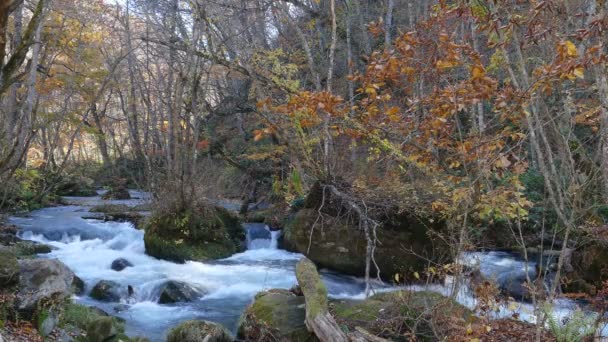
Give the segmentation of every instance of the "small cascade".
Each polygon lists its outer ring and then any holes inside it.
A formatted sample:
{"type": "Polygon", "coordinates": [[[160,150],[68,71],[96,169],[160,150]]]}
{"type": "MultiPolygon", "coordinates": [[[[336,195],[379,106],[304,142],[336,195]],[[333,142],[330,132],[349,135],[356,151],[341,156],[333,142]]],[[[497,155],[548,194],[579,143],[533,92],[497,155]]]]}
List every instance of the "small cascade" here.
{"type": "Polygon", "coordinates": [[[262,223],[246,223],[245,227],[247,234],[246,238],[248,250],[263,249],[277,249],[277,236],[276,232],[271,232],[268,226],[262,223]]]}

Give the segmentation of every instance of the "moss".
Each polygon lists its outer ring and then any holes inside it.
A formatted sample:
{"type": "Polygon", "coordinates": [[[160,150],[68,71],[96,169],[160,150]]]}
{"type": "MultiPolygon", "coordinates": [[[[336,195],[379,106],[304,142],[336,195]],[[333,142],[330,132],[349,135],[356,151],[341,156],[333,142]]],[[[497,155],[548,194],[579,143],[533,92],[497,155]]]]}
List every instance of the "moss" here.
{"type": "Polygon", "coordinates": [[[0,288],[4,288],[9,287],[17,283],[19,274],[19,265],[16,256],[12,253],[8,251],[4,250],[0,250],[0,288]]]}
{"type": "Polygon", "coordinates": [[[398,291],[378,294],[365,300],[346,300],[332,301],[331,310],[337,321],[348,329],[354,329],[357,325],[373,333],[388,339],[396,339],[400,333],[414,333],[419,340],[427,340],[436,332],[441,334],[449,326],[444,322],[470,322],[475,319],[473,312],[457,303],[451,299],[432,292],[419,292],[398,291]],[[408,331],[399,331],[399,329],[407,329],[408,331]]]}
{"type": "MultiPolygon", "coordinates": [[[[302,253],[320,267],[335,270],[349,275],[363,276],[365,272],[365,259],[367,242],[363,232],[357,227],[357,223],[340,218],[325,215],[323,227],[318,222],[312,233],[312,243],[309,248],[312,226],[317,221],[318,213],[315,209],[302,209],[286,222],[283,236],[280,241],[281,247],[291,251],[302,253]]],[[[430,238],[428,226],[417,218],[400,217],[383,221],[383,228],[378,229],[377,234],[379,243],[376,248],[375,259],[381,271],[381,275],[387,280],[392,280],[395,274],[410,275],[415,271],[423,271],[427,265],[427,260],[418,256],[423,256],[435,262],[443,263],[440,247],[430,238]],[[404,251],[410,249],[415,251],[416,255],[404,251]]]]}
{"type": "Polygon", "coordinates": [[[307,258],[303,258],[296,266],[296,276],[302,290],[306,299],[306,311],[309,318],[313,318],[320,314],[327,311],[328,305],[328,291],[323,281],[322,281],[314,263],[307,258]]]}
{"type": "Polygon", "coordinates": [[[155,213],[148,220],[145,228],[146,232],[144,238],[147,254],[156,257],[177,262],[183,262],[187,260],[206,261],[228,257],[243,248],[242,243],[245,238],[245,233],[238,218],[223,208],[215,207],[199,208],[195,210],[184,210],[180,212],[172,212],[167,214],[155,213]]]}
{"type": "Polygon", "coordinates": [[[286,341],[302,342],[317,341],[316,337],[309,332],[304,322],[305,318],[305,312],[304,297],[298,297],[286,290],[271,290],[257,294],[254,301],[245,311],[241,317],[238,330],[238,338],[247,341],[286,341]]]}
{"type": "MultiPolygon", "coordinates": [[[[75,327],[84,330],[88,327],[90,323],[102,317],[109,317],[100,310],[95,308],[82,305],[70,302],[67,302],[64,306],[62,314],[60,319],[59,326],[64,327],[75,327]]],[[[112,321],[118,332],[124,332],[124,322],[119,318],[115,317],[111,317],[112,321]]]]}
{"type": "Polygon", "coordinates": [[[182,323],[170,331],[167,337],[167,342],[197,342],[201,341],[214,342],[231,342],[234,340],[227,331],[227,330],[218,324],[199,320],[190,320],[182,323]]]}

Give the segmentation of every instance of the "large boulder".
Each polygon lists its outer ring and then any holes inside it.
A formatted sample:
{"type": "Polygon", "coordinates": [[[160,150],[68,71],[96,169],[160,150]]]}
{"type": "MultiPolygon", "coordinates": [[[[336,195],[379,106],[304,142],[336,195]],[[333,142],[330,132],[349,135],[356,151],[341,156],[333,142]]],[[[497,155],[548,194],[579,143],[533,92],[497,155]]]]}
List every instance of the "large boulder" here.
{"type": "MultiPolygon", "coordinates": [[[[287,224],[280,242],[281,247],[287,250],[304,254],[321,268],[326,268],[352,275],[361,276],[365,273],[367,240],[365,234],[356,221],[351,221],[340,215],[324,214],[323,220],[318,220],[319,213],[317,209],[305,208],[296,213],[287,224]]],[[[403,214],[395,214],[386,220],[377,230],[377,242],[375,252],[375,261],[385,279],[392,279],[398,273],[403,277],[425,269],[429,260],[440,263],[444,261],[440,248],[435,248],[438,242],[433,239],[430,228],[438,223],[424,222],[419,218],[403,214]]]]}
{"type": "Polygon", "coordinates": [[[245,310],[240,320],[238,330],[238,338],[245,341],[259,341],[270,340],[284,342],[304,342],[319,341],[316,337],[309,332],[305,324],[305,318],[306,314],[304,297],[295,295],[289,291],[272,289],[266,292],[262,292],[256,295],[254,302],[245,310]]]}
{"type": "MultiPolygon", "coordinates": [[[[399,340],[406,333],[413,333],[423,341],[436,333],[442,335],[454,324],[464,326],[475,319],[474,313],[450,299],[431,292],[396,291],[378,294],[364,300],[330,300],[330,311],[338,324],[345,332],[350,333],[362,328],[370,334],[390,340],[399,340]]],[[[318,341],[317,337],[308,330],[304,322],[306,317],[305,300],[304,296],[297,296],[287,290],[274,289],[257,294],[252,304],[247,307],[240,319],[237,338],[244,341],[262,341],[269,340],[282,342],[295,341],[318,341]]]]}
{"type": "Polygon", "coordinates": [[[57,194],[61,196],[69,196],[86,197],[97,196],[97,192],[94,186],[94,181],[90,178],[79,176],[71,176],[69,175],[64,177],[59,183],[56,190],[57,194]]]}
{"type": "Polygon", "coordinates": [[[0,250],[0,288],[1,288],[13,285],[17,283],[19,279],[19,265],[17,259],[14,254],[8,251],[4,250],[0,250]]]}
{"type": "Polygon", "coordinates": [[[175,281],[169,281],[162,285],[160,296],[158,303],[163,304],[167,304],[181,302],[190,302],[195,300],[200,297],[205,293],[200,290],[195,288],[186,283],[175,281]]]}
{"type": "Polygon", "coordinates": [[[121,298],[126,297],[127,293],[126,289],[123,289],[121,285],[113,281],[101,280],[93,287],[90,293],[91,297],[97,300],[105,302],[118,302],[121,298]]]}
{"type": "Polygon", "coordinates": [[[132,263],[127,260],[123,258],[119,258],[115,260],[114,260],[111,265],[111,269],[115,271],[119,272],[123,270],[128,267],[132,267],[133,265],[132,263]]]}
{"type": "Polygon", "coordinates": [[[112,186],[108,191],[101,196],[101,199],[106,200],[126,200],[131,199],[131,194],[129,193],[129,189],[124,185],[115,185],[117,186],[112,186]]]}
{"type": "Polygon", "coordinates": [[[74,273],[60,261],[48,259],[34,259],[30,260],[19,260],[20,273],[19,280],[19,291],[17,294],[17,309],[21,312],[32,313],[43,304],[59,303],[69,297],[73,292],[72,285],[74,277],[74,273]]]}
{"type": "Polygon", "coordinates": [[[208,342],[232,342],[233,338],[227,330],[218,324],[201,320],[190,320],[182,323],[170,331],[167,337],[167,342],[199,342],[203,341],[208,342]]]}
{"type": "Polygon", "coordinates": [[[168,210],[164,212],[153,212],[151,217],[147,221],[144,239],[147,254],[157,258],[177,262],[184,262],[188,260],[203,261],[225,258],[244,249],[245,233],[238,218],[225,209],[213,206],[200,206],[196,209],[176,210],[168,210]]]}

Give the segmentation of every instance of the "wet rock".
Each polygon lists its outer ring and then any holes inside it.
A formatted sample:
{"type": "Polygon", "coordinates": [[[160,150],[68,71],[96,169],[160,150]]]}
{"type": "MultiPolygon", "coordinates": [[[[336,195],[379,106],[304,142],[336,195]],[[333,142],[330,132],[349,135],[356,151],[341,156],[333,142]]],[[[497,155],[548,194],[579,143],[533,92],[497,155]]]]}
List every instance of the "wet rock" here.
{"type": "Polygon", "coordinates": [[[107,192],[102,195],[102,199],[105,200],[127,200],[131,199],[131,196],[125,184],[118,184],[117,185],[113,185],[107,192]]]}
{"type": "MultiPolygon", "coordinates": [[[[327,214],[324,219],[323,229],[317,222],[317,227],[311,231],[319,215],[317,209],[306,208],[299,211],[286,225],[279,241],[280,247],[293,252],[303,253],[321,268],[326,268],[347,274],[361,276],[365,274],[367,240],[363,231],[359,228],[357,223],[341,217],[327,214]]],[[[412,274],[412,270],[423,271],[426,267],[426,261],[413,254],[429,256],[431,260],[440,263],[449,259],[442,259],[441,253],[432,253],[443,250],[433,245],[441,246],[441,242],[433,241],[429,234],[429,228],[439,223],[423,223],[419,218],[395,215],[383,222],[383,227],[377,230],[378,240],[383,242],[375,247],[375,260],[385,278],[392,278],[396,274],[412,274]],[[405,249],[411,249],[416,253],[401,253],[405,249]]]]}
{"type": "Polygon", "coordinates": [[[94,181],[90,178],[78,176],[66,176],[61,180],[57,186],[57,194],[61,196],[71,196],[84,197],[97,196],[97,192],[94,186],[94,181]]]}
{"type": "Polygon", "coordinates": [[[19,279],[19,265],[17,259],[14,254],[8,251],[0,250],[0,288],[11,286],[17,283],[19,279]]]}
{"type": "Polygon", "coordinates": [[[85,284],[83,280],[77,276],[75,275],[73,279],[72,285],[73,293],[77,295],[81,295],[84,294],[85,290],[85,284]]]}
{"type": "Polygon", "coordinates": [[[111,265],[111,269],[118,272],[123,270],[128,267],[132,267],[134,265],[127,260],[123,258],[119,258],[119,259],[114,260],[111,265]]]}
{"type": "Polygon", "coordinates": [[[200,297],[205,294],[204,292],[194,288],[188,284],[182,282],[174,281],[169,281],[162,286],[161,291],[160,297],[158,303],[162,304],[166,304],[180,302],[190,302],[200,297]]]}
{"type": "Polygon", "coordinates": [[[238,338],[247,341],[260,341],[272,338],[272,340],[301,342],[308,341],[317,341],[316,337],[309,332],[305,324],[305,300],[303,296],[296,296],[292,293],[286,290],[271,290],[256,295],[254,302],[247,308],[241,317],[238,329],[238,338]]]}
{"type": "Polygon", "coordinates": [[[144,238],[146,253],[151,256],[161,259],[177,262],[183,262],[187,260],[206,261],[225,258],[243,249],[242,243],[245,239],[245,233],[238,217],[223,208],[211,206],[202,206],[192,210],[168,210],[167,213],[156,212],[147,220],[144,238]]]}
{"type": "Polygon", "coordinates": [[[233,338],[227,330],[218,324],[201,320],[190,320],[182,323],[170,331],[167,337],[167,342],[198,342],[202,341],[211,342],[232,342],[233,338]]]}
{"type": "Polygon", "coordinates": [[[34,259],[30,260],[19,260],[20,273],[19,280],[19,291],[17,294],[17,308],[22,312],[34,312],[41,302],[47,303],[54,302],[58,303],[69,297],[73,293],[72,285],[74,277],[74,273],[60,261],[47,259],[34,259]]]}
{"type": "Polygon", "coordinates": [[[100,301],[107,302],[117,302],[123,297],[125,297],[125,293],[126,289],[122,289],[121,285],[113,281],[101,280],[95,285],[91,291],[90,296],[95,299],[100,301]]]}

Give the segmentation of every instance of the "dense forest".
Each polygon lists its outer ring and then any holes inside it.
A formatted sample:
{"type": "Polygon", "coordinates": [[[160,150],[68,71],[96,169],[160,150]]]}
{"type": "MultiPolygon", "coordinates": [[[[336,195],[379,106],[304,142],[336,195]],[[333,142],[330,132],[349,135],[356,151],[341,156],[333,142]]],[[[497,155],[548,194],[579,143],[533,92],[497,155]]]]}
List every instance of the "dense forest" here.
{"type": "MultiPolygon", "coordinates": [[[[142,339],[176,341],[603,341],[608,307],[608,4],[602,0],[75,0],[0,0],[0,299],[0,341],[138,341],[142,339]],[[117,236],[75,234],[71,217],[82,211],[78,220],[128,230],[146,262],[180,268],[161,289],[151,291],[163,305],[215,297],[218,293],[175,281],[197,273],[197,267],[212,267],[251,257],[255,240],[272,241],[263,251],[281,253],[281,277],[264,276],[254,292],[243,294],[234,321],[210,318],[199,313],[171,323],[178,326],[149,336],[128,318],[108,316],[96,302],[122,303],[126,312],[156,298],[140,296],[152,285],[127,284],[104,274],[79,274],[80,266],[67,251],[84,241],[115,241],[117,236]],[[360,296],[337,295],[354,281],[361,286],[360,296]],[[46,214],[64,220],[37,231],[46,214]]],[[[133,272],[139,267],[133,257],[112,253],[111,272],[133,272]]],[[[245,270],[232,282],[247,285],[251,276],[245,270]]],[[[264,260],[267,274],[280,262],[264,260]]],[[[122,247],[103,245],[114,253],[122,247]]]]}

